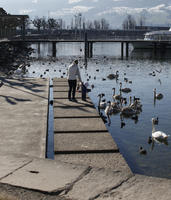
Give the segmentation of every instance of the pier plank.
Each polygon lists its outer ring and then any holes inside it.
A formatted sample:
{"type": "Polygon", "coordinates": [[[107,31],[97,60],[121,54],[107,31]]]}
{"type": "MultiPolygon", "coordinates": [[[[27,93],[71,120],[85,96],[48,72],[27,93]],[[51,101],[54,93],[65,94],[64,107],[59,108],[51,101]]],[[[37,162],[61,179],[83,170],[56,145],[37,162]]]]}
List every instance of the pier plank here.
{"type": "Polygon", "coordinates": [[[123,157],[120,153],[89,153],[89,154],[85,152],[85,153],[80,154],[76,153],[70,154],[56,154],[55,156],[55,160],[57,160],[70,163],[72,164],[87,165],[92,166],[90,167],[103,168],[118,171],[126,171],[129,173],[131,173],[131,171],[128,165],[123,157]]]}
{"type": "Polygon", "coordinates": [[[86,99],[86,101],[80,100],[82,99],[77,99],[77,102],[73,102],[68,100],[69,99],[54,99],[54,107],[63,106],[63,107],[67,106],[68,108],[68,106],[73,107],[71,106],[78,107],[83,107],[88,106],[86,107],[90,106],[88,107],[94,107],[94,106],[90,99],[86,99]]]}
{"type": "Polygon", "coordinates": [[[60,119],[54,119],[54,133],[60,133],[77,132],[97,132],[95,131],[99,132],[102,131],[102,132],[106,131],[107,133],[107,129],[101,118],[64,118],[60,119]]]}
{"type": "MultiPolygon", "coordinates": [[[[61,99],[65,98],[68,99],[68,92],[54,92],[53,95],[54,95],[54,99],[61,99]]],[[[81,98],[81,93],[77,92],[76,91],[75,98],[81,98]]]]}
{"type": "Polygon", "coordinates": [[[67,78],[53,78],[53,83],[63,82],[67,82],[67,78]]]}
{"type": "Polygon", "coordinates": [[[111,136],[108,132],[104,133],[84,133],[70,134],[55,134],[54,139],[54,149],[55,153],[75,153],[73,152],[77,153],[82,152],[80,153],[97,152],[117,152],[119,151],[117,146],[115,142],[113,140],[111,136]]]}
{"type": "Polygon", "coordinates": [[[85,106],[84,107],[74,106],[65,106],[60,107],[55,107],[54,110],[54,118],[58,118],[63,117],[61,118],[68,117],[91,117],[89,118],[94,117],[100,117],[97,111],[93,107],[89,107],[85,106]]]}
{"type": "Polygon", "coordinates": [[[53,86],[53,91],[54,93],[59,92],[68,92],[69,88],[65,86],[59,86],[61,87],[56,86],[54,88],[53,86]]]}

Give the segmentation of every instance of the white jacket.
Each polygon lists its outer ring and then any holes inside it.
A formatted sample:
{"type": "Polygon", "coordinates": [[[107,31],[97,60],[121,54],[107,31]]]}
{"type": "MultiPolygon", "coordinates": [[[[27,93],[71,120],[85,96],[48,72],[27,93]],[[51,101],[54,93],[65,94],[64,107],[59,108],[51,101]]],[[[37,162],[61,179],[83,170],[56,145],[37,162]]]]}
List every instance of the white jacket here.
{"type": "Polygon", "coordinates": [[[68,67],[67,74],[67,79],[70,80],[76,80],[77,79],[77,75],[79,80],[81,83],[81,78],[79,70],[78,65],[74,63],[73,63],[68,67]]]}

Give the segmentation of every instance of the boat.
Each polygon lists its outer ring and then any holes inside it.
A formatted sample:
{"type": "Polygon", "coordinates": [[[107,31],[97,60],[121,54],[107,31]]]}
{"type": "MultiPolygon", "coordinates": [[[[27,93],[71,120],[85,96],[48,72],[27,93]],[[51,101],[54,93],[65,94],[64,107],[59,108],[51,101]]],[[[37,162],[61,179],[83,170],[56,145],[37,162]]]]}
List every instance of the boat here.
{"type": "Polygon", "coordinates": [[[166,30],[154,31],[145,33],[144,38],[143,40],[139,40],[132,42],[132,44],[135,50],[136,49],[145,49],[154,48],[155,43],[156,44],[156,48],[171,48],[171,27],[167,32],[166,30]]]}

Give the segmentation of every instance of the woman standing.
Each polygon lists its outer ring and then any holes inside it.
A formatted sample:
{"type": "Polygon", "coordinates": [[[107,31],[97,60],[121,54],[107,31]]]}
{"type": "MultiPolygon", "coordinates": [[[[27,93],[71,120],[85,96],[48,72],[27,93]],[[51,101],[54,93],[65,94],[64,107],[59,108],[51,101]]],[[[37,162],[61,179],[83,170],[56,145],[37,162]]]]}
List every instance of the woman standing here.
{"type": "Polygon", "coordinates": [[[78,66],[78,60],[75,60],[68,68],[67,72],[68,86],[69,84],[68,99],[71,101],[76,101],[75,96],[77,81],[77,76],[79,80],[81,83],[81,78],[78,66]],[[72,94],[72,100],[71,97],[71,92],[72,94]]]}

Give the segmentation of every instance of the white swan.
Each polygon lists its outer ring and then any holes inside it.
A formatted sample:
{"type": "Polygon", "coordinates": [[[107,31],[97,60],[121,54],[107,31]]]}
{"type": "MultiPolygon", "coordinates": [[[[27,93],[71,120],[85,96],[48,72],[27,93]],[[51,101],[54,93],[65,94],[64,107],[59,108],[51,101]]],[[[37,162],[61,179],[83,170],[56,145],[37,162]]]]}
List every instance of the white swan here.
{"type": "Polygon", "coordinates": [[[153,118],[154,120],[154,124],[157,125],[158,125],[159,121],[159,120],[158,116],[157,118],[153,118]]]}
{"type": "Polygon", "coordinates": [[[111,102],[109,101],[108,100],[107,105],[104,112],[105,112],[106,116],[107,116],[111,115],[113,111],[112,110],[111,102]]]}
{"type": "Polygon", "coordinates": [[[159,100],[163,98],[163,94],[162,93],[158,93],[157,95],[156,90],[156,89],[155,87],[153,91],[154,93],[154,99],[158,99],[159,100]]]}
{"type": "Polygon", "coordinates": [[[107,105],[105,109],[105,114],[107,117],[108,121],[108,125],[112,124],[111,123],[110,115],[111,115],[113,111],[112,112],[111,102],[109,101],[108,100],[107,105]]]}
{"type": "Polygon", "coordinates": [[[107,108],[106,107],[106,101],[104,101],[106,100],[102,101],[102,97],[106,96],[102,93],[98,95],[99,99],[98,106],[98,110],[103,109],[107,108]]]}
{"type": "Polygon", "coordinates": [[[156,131],[155,129],[154,122],[155,124],[155,120],[156,119],[152,118],[152,138],[157,140],[166,139],[168,138],[168,135],[165,133],[161,131],[156,131]]]}

